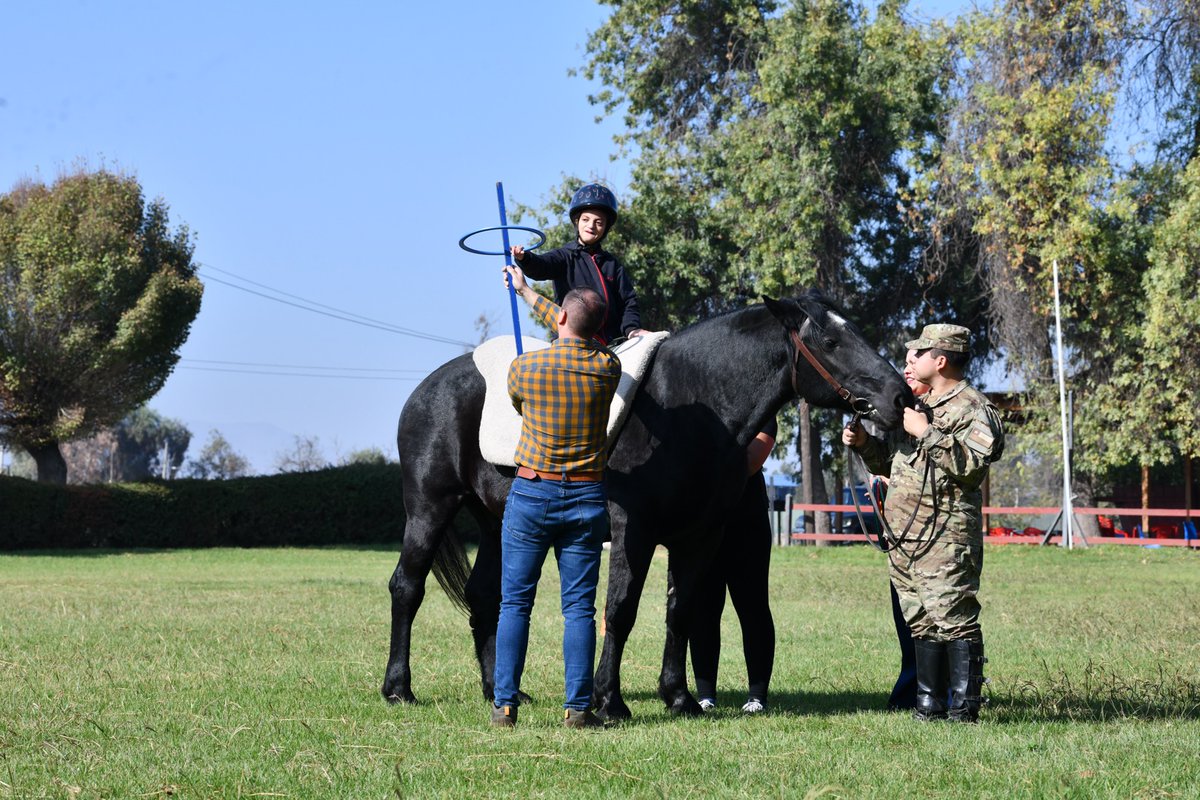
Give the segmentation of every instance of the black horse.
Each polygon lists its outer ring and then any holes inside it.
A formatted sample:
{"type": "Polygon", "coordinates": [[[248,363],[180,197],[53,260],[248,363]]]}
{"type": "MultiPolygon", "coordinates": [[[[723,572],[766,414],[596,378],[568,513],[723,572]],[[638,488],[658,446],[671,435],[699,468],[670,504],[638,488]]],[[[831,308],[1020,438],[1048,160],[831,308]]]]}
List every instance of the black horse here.
{"type": "MultiPolygon", "coordinates": [[[[610,719],[628,718],[629,710],[621,697],[619,666],[656,544],[669,548],[667,634],[658,692],[675,713],[698,714],[701,708],[686,687],[686,639],[693,588],[717,550],[726,512],[737,500],[745,480],[745,450],[751,438],[797,394],[817,406],[847,410],[852,401],[885,428],[896,428],[913,396],[899,374],[822,296],[812,291],[797,299],[772,301],[705,320],[667,339],[661,346],[609,457],[607,480],[612,527],[612,543],[603,647],[596,674],[594,698],[597,714],[610,719]],[[796,351],[801,341],[829,375],[824,376],[796,351]],[[833,385],[840,382],[845,388],[840,396],[833,385]]],[[[443,588],[469,615],[485,699],[491,700],[500,591],[500,519],[515,470],[491,465],[481,458],[478,437],[485,383],[468,354],[444,364],[416,388],[401,414],[398,435],[407,522],[399,562],[389,584],[392,598],[391,648],[381,694],[391,702],[414,702],[409,661],[412,624],[423,598],[426,578],[432,569],[443,588]],[[483,531],[474,567],[470,568],[451,521],[465,505],[483,531]]]]}

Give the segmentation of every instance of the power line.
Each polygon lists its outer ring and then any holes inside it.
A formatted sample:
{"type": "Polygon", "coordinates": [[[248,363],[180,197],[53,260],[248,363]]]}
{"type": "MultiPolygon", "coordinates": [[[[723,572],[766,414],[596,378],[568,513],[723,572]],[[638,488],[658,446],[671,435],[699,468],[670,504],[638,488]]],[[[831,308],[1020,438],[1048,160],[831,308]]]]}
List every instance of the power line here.
{"type": "Polygon", "coordinates": [[[204,279],[218,283],[279,303],[329,317],[372,328],[431,341],[463,347],[474,348],[474,344],[378,320],[304,298],[248,279],[229,271],[207,264],[199,264],[204,270],[213,270],[233,277],[238,280],[267,290],[282,296],[277,297],[236,284],[208,274],[200,273],[204,279]],[[281,297],[289,297],[301,302],[291,302],[281,297]]]}
{"type": "Polygon", "coordinates": [[[268,376],[277,376],[344,379],[355,380],[406,381],[415,381],[422,380],[424,376],[394,376],[372,375],[353,375],[285,372],[273,371],[251,370],[215,367],[205,367],[182,365],[180,369],[198,371],[231,373],[268,376]]]}
{"type": "Polygon", "coordinates": [[[189,358],[180,358],[180,362],[185,362],[231,366],[292,369],[328,370],[354,372],[411,373],[425,375],[432,371],[431,369],[347,367],[340,366],[334,367],[326,366],[283,364],[189,358]]]}

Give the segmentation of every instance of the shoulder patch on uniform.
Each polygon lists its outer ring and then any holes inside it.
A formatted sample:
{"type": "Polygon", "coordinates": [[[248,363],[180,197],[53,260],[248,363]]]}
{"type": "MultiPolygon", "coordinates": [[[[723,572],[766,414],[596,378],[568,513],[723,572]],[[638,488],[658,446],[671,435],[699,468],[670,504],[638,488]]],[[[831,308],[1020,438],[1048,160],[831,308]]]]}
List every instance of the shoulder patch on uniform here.
{"type": "Polygon", "coordinates": [[[991,454],[994,443],[994,436],[985,420],[976,420],[972,426],[966,438],[966,444],[970,449],[982,455],[986,456],[991,454]]]}

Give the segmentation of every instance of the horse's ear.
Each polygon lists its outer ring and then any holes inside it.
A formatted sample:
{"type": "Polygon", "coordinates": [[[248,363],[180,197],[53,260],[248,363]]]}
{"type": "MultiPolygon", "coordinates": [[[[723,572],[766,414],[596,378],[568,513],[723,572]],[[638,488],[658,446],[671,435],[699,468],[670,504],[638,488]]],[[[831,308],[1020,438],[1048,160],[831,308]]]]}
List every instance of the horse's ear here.
{"type": "Polygon", "coordinates": [[[798,329],[808,315],[800,304],[793,301],[783,300],[776,300],[763,295],[763,301],[768,310],[786,327],[798,329]]]}

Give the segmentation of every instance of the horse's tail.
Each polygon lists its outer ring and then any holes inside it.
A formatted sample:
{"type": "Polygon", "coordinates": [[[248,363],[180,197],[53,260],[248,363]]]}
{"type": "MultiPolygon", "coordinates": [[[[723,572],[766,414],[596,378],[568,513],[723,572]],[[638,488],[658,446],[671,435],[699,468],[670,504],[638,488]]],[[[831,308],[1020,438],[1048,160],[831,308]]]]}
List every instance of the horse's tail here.
{"type": "Polygon", "coordinates": [[[471,567],[462,538],[453,519],[447,526],[433,564],[433,572],[439,584],[455,606],[468,615],[470,611],[466,596],[466,585],[471,573],[471,567]]]}

